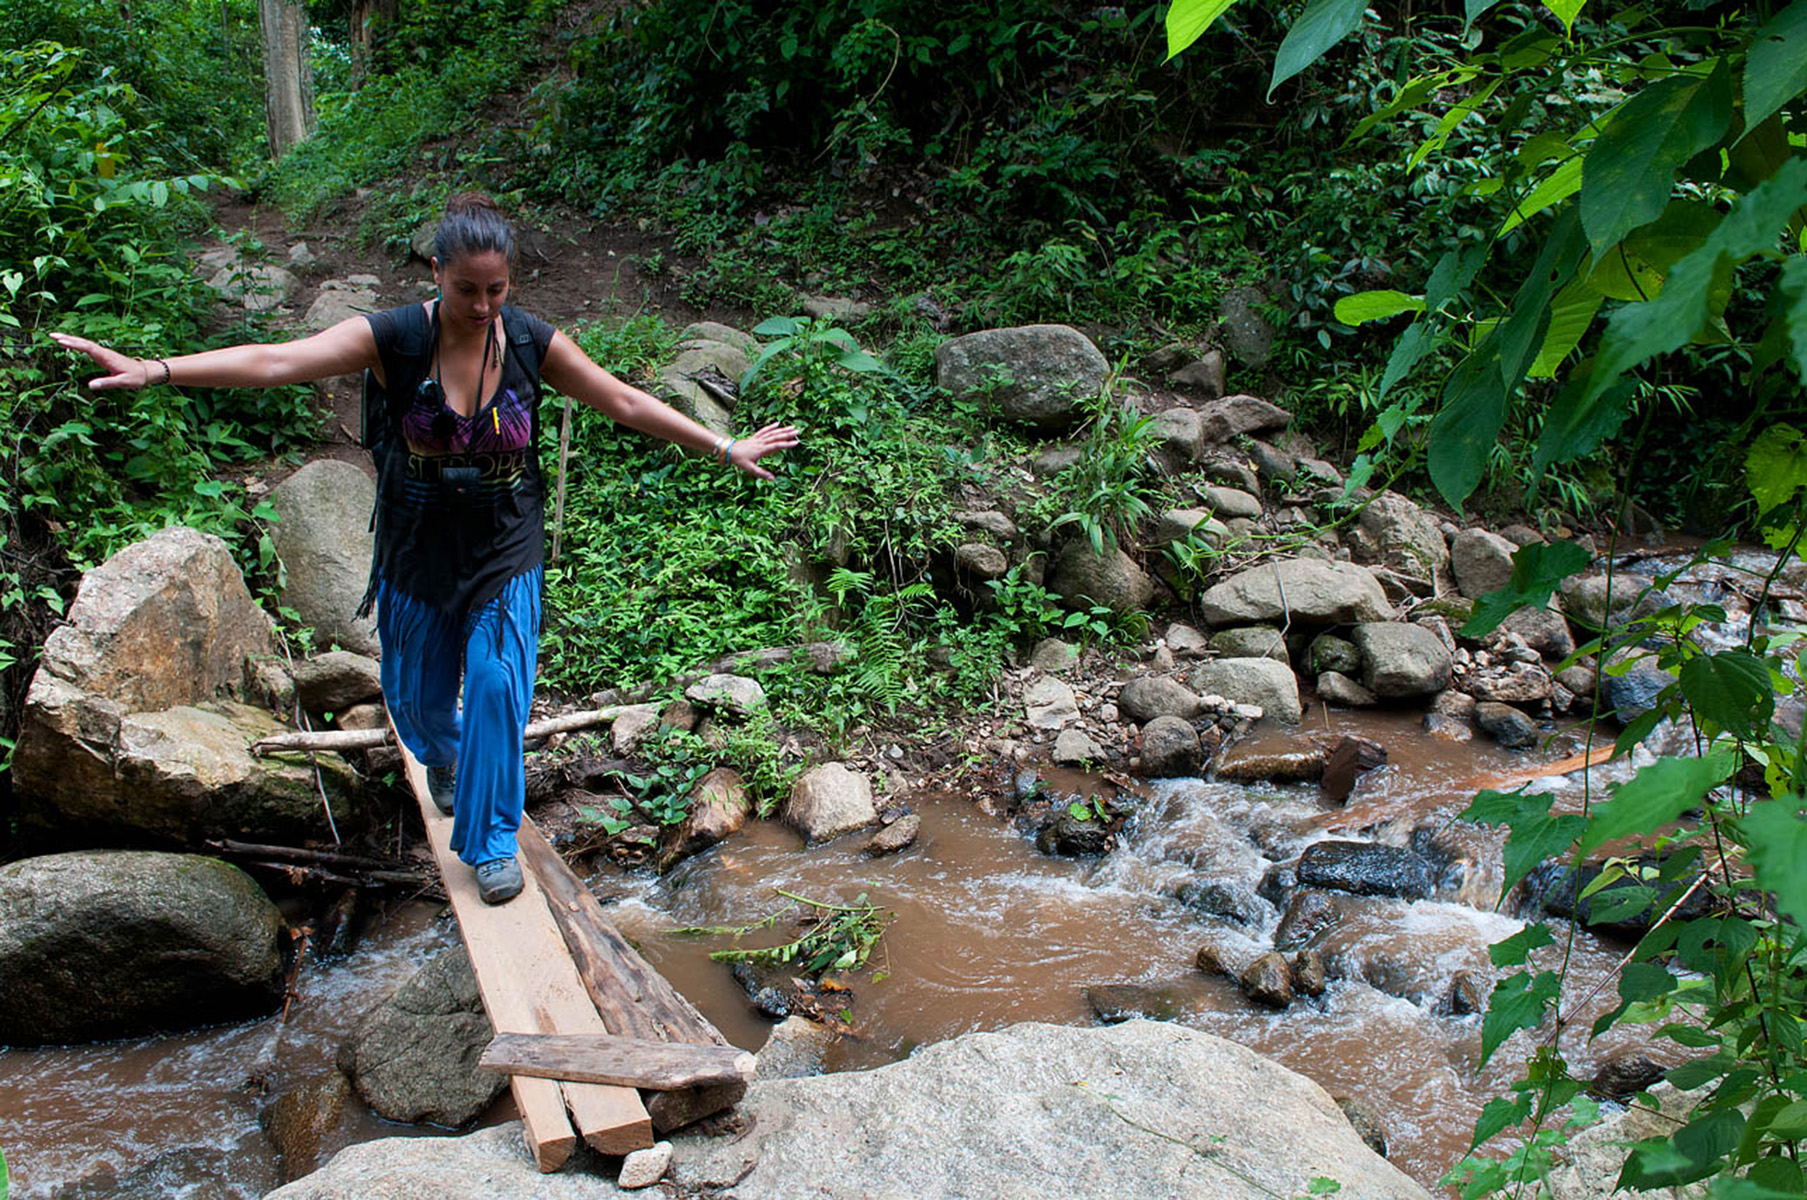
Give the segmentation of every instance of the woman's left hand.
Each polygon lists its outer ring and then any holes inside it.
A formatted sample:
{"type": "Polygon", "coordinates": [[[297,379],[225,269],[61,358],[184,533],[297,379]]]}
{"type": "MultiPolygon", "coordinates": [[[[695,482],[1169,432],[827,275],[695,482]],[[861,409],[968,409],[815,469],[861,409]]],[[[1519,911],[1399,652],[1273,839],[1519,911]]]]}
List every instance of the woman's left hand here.
{"type": "Polygon", "coordinates": [[[752,435],[736,439],[729,453],[731,461],[735,467],[759,478],[769,480],[775,478],[770,471],[758,465],[760,459],[769,454],[782,451],[798,445],[800,440],[798,430],[793,426],[773,424],[760,429],[752,435]]]}

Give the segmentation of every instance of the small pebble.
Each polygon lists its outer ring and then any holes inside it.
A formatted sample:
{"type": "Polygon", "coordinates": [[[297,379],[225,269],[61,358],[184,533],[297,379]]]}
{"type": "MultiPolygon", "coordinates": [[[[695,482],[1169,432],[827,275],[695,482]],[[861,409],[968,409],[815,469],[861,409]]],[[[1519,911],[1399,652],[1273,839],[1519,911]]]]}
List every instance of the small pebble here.
{"type": "Polygon", "coordinates": [[[633,1151],[624,1157],[617,1183],[621,1189],[630,1190],[649,1187],[657,1183],[664,1175],[671,1163],[673,1156],[673,1145],[669,1142],[660,1142],[649,1148],[633,1151]]]}

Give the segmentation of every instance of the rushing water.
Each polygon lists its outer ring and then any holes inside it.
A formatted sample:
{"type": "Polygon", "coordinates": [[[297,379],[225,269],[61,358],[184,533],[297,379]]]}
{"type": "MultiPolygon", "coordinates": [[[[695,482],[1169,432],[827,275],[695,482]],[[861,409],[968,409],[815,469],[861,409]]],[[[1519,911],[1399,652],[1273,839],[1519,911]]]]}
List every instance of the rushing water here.
{"type": "MultiPolygon", "coordinates": [[[[1140,984],[1178,1020],[1248,1045],[1361,1102],[1385,1124],[1394,1163],[1429,1184],[1463,1153],[1478,1110],[1511,1076],[1512,1046],[1476,1080],[1480,1017],[1438,1016],[1438,1004],[1460,970],[1491,978],[1485,946],[1520,927],[1517,918],[1490,910],[1498,894],[1497,835],[1448,823],[1477,788],[1535,765],[1483,741],[1454,745],[1426,735],[1415,714],[1333,714],[1337,728],[1374,737],[1389,749],[1389,765],[1366,776],[1345,808],[1327,806],[1313,785],[1237,785],[1194,780],[1153,783],[1111,854],[1091,861],[1045,857],[1009,822],[960,797],[911,797],[924,825],[918,844],[895,858],[866,859],[858,835],[806,852],[788,829],[763,821],[662,878],[609,874],[616,918],[645,954],[737,1044],[757,1049],[770,1027],[708,952],[725,942],[672,933],[681,926],[746,923],[772,910],[776,888],[847,901],[862,892],[897,915],[875,963],[885,977],[852,979],[852,1035],[834,1050],[831,1070],[894,1062],[919,1045],[1024,1020],[1093,1024],[1088,986],[1140,984]],[[1279,912],[1259,900],[1260,919],[1234,931],[1200,917],[1171,896],[1187,880],[1231,883],[1251,893],[1266,871],[1320,837],[1369,838],[1399,845],[1428,824],[1459,865],[1430,900],[1362,899],[1321,947],[1338,978],[1325,996],[1276,1014],[1249,1003],[1232,980],[1200,973],[1193,957],[1208,936],[1235,962],[1268,948],[1279,912]]],[[[268,1098],[324,1070],[358,1017],[453,934],[419,907],[391,915],[347,964],[307,968],[288,1024],[271,1020],[171,1037],[89,1047],[0,1052],[0,1131],[20,1197],[51,1196],[61,1184],[85,1179],[79,1195],[257,1196],[281,1180],[257,1116],[268,1098]]],[[[1580,938],[1570,981],[1584,992],[1611,969],[1611,949],[1580,938]]],[[[1578,1074],[1619,1041],[1576,1043],[1563,1046],[1578,1074]]],[[[388,1136],[409,1130],[364,1117],[352,1137],[388,1136]]],[[[1543,752],[1550,759],[1574,749],[1561,737],[1543,752]]],[[[1581,1013],[1582,1029],[1610,995],[1581,1013]]]]}

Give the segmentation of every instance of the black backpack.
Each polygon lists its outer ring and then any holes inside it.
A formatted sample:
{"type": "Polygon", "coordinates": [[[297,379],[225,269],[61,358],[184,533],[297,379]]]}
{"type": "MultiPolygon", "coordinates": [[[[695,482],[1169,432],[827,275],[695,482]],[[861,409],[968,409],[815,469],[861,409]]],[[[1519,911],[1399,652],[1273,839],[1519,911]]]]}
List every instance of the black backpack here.
{"type": "MultiPolygon", "coordinates": [[[[362,377],[359,444],[374,455],[390,432],[393,421],[387,392],[367,368],[362,377]]],[[[543,351],[536,343],[530,326],[522,313],[513,306],[504,306],[502,310],[505,338],[533,388],[538,388],[543,351]]],[[[539,432],[538,407],[536,403],[533,407],[533,444],[537,445],[539,432]]]]}

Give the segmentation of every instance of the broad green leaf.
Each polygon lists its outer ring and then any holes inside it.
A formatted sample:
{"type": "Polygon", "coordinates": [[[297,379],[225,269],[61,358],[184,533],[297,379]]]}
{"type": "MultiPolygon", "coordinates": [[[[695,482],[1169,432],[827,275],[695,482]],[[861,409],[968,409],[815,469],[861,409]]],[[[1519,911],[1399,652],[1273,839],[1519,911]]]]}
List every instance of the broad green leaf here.
{"type": "Polygon", "coordinates": [[[1633,778],[1618,786],[1610,798],[1593,809],[1577,851],[1584,856],[1605,843],[1627,836],[1651,833],[1700,803],[1706,793],[1730,776],[1736,764],[1736,756],[1729,751],[1720,751],[1703,758],[1663,758],[1639,770],[1633,778]]]}
{"type": "Polygon", "coordinates": [[[1450,251],[1445,253],[1434,266],[1427,281],[1424,298],[1429,311],[1437,312],[1469,286],[1483,264],[1486,256],[1486,247],[1476,245],[1461,251],[1450,251]]]}
{"type": "Polygon", "coordinates": [[[1364,117],[1345,140],[1345,144],[1356,141],[1377,125],[1417,106],[1435,93],[1464,83],[1478,75],[1478,69],[1471,67],[1457,67],[1429,76],[1423,76],[1411,79],[1389,103],[1364,117]]]}
{"type": "MultiPolygon", "coordinates": [[[[1623,243],[1633,257],[1659,273],[1665,272],[1681,259],[1701,246],[1722,218],[1720,211],[1711,204],[1694,199],[1677,199],[1671,201],[1656,220],[1632,232],[1623,243]]],[[[1649,299],[1656,293],[1652,290],[1647,295],[1623,297],[1629,299],[1649,299]]]]}
{"type": "Polygon", "coordinates": [[[1499,332],[1499,368],[1504,389],[1508,395],[1515,393],[1530,365],[1547,329],[1552,293],[1572,279],[1586,257],[1586,245],[1576,213],[1571,209],[1556,219],[1536,261],[1519,288],[1499,332]]]}
{"type": "Polygon", "coordinates": [[[1397,340],[1390,354],[1376,393],[1376,402],[1383,402],[1391,388],[1407,376],[1436,344],[1438,337],[1424,319],[1411,324],[1397,340]]]}
{"type": "Polygon", "coordinates": [[[1807,483],[1807,439],[1800,431],[1785,423],[1777,423],[1768,427],[1754,439],[1746,459],[1747,487],[1763,513],[1768,513],[1789,503],[1807,483]]]}
{"type": "Polygon", "coordinates": [[[1482,479],[1506,412],[1508,399],[1499,375],[1496,339],[1489,339],[1485,345],[1462,360],[1448,377],[1437,413],[1429,426],[1427,464],[1431,480],[1445,499],[1458,510],[1482,479]]]}
{"type": "Polygon", "coordinates": [[[1665,1078],[1679,1090],[1691,1090],[1721,1077],[1734,1065],[1729,1053],[1721,1052],[1714,1055],[1691,1060],[1667,1072],[1665,1078]]]}
{"type": "Polygon", "coordinates": [[[1795,0],[1754,35],[1747,55],[1744,78],[1744,115],[1747,128],[1755,128],[1786,104],[1807,90],[1807,2],[1795,0]]]}
{"type": "Polygon", "coordinates": [[[1678,980],[1660,964],[1645,962],[1634,962],[1626,965],[1622,971],[1618,985],[1618,991],[1621,998],[1628,1001],[1648,1000],[1675,990],[1678,980]]]}
{"type": "Polygon", "coordinates": [[[1497,4],[1500,0],[1465,0],[1464,7],[1464,29],[1470,26],[1482,15],[1497,4]]]}
{"type": "Polygon", "coordinates": [[[1540,922],[1527,925],[1517,933],[1499,942],[1489,946],[1489,956],[1493,965],[1501,967],[1525,965],[1531,951],[1554,944],[1554,938],[1547,926],[1540,922]]]}
{"type": "Polygon", "coordinates": [[[1534,976],[1521,972],[1500,980],[1493,990],[1483,1022],[1481,1067],[1485,1064],[1504,1041],[1516,1030],[1537,1027],[1560,992],[1560,981],[1555,972],[1542,972],[1534,976]]]}
{"type": "Polygon", "coordinates": [[[1368,0],[1309,0],[1305,9],[1289,30],[1276,55],[1267,95],[1270,100],[1279,85],[1312,65],[1340,40],[1357,29],[1368,0]]]}
{"type": "Polygon", "coordinates": [[[1807,256],[1796,255],[1783,263],[1778,283],[1777,292],[1782,308],[1781,317],[1787,331],[1789,350],[1803,386],[1807,388],[1807,256]]]}
{"type": "MultiPolygon", "coordinates": [[[[1630,370],[1656,356],[1685,346],[1714,315],[1715,292],[1729,293],[1733,268],[1755,254],[1776,254],[1780,234],[1807,196],[1807,158],[1794,158],[1733,206],[1701,247],[1677,262],[1667,277],[1662,294],[1651,301],[1625,305],[1609,320],[1602,346],[1577,407],[1584,418],[1630,370]]],[[[1547,422],[1535,462],[1540,467],[1555,459],[1545,450],[1552,433],[1547,422]]],[[[1583,454],[1594,447],[1586,444],[1577,451],[1583,454]]]]}
{"type": "Polygon", "coordinates": [[[1408,169],[1416,169],[1427,156],[1441,149],[1447,142],[1450,135],[1465,121],[1479,110],[1498,88],[1503,80],[1494,79],[1450,108],[1439,121],[1432,134],[1417,146],[1408,159],[1408,169]]]}
{"type": "Polygon", "coordinates": [[[1233,6],[1236,0],[1175,0],[1168,12],[1165,23],[1169,60],[1193,44],[1217,18],[1233,6]]]}
{"type": "Polygon", "coordinates": [[[1647,262],[1630,250],[1630,238],[1607,251],[1602,259],[1595,263],[1587,280],[1588,288],[1607,298],[1630,302],[1650,300],[1660,294],[1664,277],[1647,262]]]}
{"type": "Polygon", "coordinates": [[[794,336],[802,327],[797,319],[785,317],[771,317],[756,326],[751,331],[754,335],[762,337],[794,336]]]}
{"type": "Polygon", "coordinates": [[[1707,75],[1677,74],[1651,83],[1612,112],[1585,157],[1579,206],[1581,219],[1596,258],[1634,229],[1656,220],[1667,206],[1677,168],[1721,139],[1732,118],[1731,75],[1723,59],[1707,75]]]}
{"type": "Polygon", "coordinates": [[[1571,371],[1569,381],[1549,406],[1532,461],[1534,472],[1541,472],[1552,463],[1566,461],[1588,454],[1605,439],[1616,433],[1628,414],[1629,400],[1636,387],[1636,379],[1622,378],[1615,380],[1611,388],[1597,395],[1590,392],[1598,357],[1584,360],[1571,371]]]}
{"type": "Polygon", "coordinates": [[[1403,312],[1423,312],[1425,305],[1421,297],[1390,289],[1378,289],[1353,294],[1339,299],[1334,308],[1335,319],[1355,327],[1370,321],[1389,318],[1403,312]]]}
{"type": "Polygon", "coordinates": [[[1578,153],[1561,163],[1541,182],[1516,204],[1499,231],[1500,237],[1505,235],[1533,216],[1573,195],[1581,187],[1584,157],[1578,153]]]}
{"type": "Polygon", "coordinates": [[[1566,287],[1551,302],[1549,324],[1538,352],[1527,372],[1527,379],[1546,379],[1554,377],[1563,362],[1584,337],[1604,298],[1586,279],[1577,279],[1566,287]]]}
{"type": "Polygon", "coordinates": [[[1799,1200],[1803,1193],[1798,1188],[1801,1170],[1791,1158],[1781,1157],[1759,1161],[1751,1167],[1751,1178],[1737,1178],[1724,1173],[1713,1180],[1707,1196],[1709,1200],[1799,1200]],[[1772,1168],[1776,1168],[1777,1182],[1785,1185],[1796,1184],[1796,1190],[1787,1191],[1772,1187],[1754,1177],[1772,1168]]]}
{"type": "Polygon", "coordinates": [[[1709,726],[1708,733],[1723,731],[1750,741],[1766,732],[1775,707],[1774,683],[1766,663],[1741,647],[1695,657],[1683,664],[1679,676],[1682,694],[1692,707],[1696,716],[1709,726]]]}
{"type": "Polygon", "coordinates": [[[1461,815],[1477,823],[1505,825],[1510,830],[1503,850],[1504,876],[1500,892],[1507,893],[1534,868],[1547,859],[1567,850],[1586,825],[1586,818],[1576,814],[1550,815],[1549,810],[1554,798],[1552,794],[1528,795],[1521,792],[1503,793],[1487,790],[1480,793],[1461,815]]]}
{"type": "Polygon", "coordinates": [[[1482,595],[1461,631],[1462,636],[1478,639],[1493,631],[1511,612],[1524,607],[1545,607],[1562,580],[1585,568],[1591,561],[1591,554],[1581,546],[1568,542],[1548,543],[1535,542],[1520,548],[1513,554],[1513,570],[1506,589],[1482,595]]]}
{"type": "Polygon", "coordinates": [[[1769,1132],[1778,1137],[1792,1139],[1807,1137],[1807,1100],[1795,1100],[1779,1111],[1771,1120],[1768,1127],[1769,1132]]]}
{"type": "Polygon", "coordinates": [[[1534,1101],[1533,1090],[1527,1089],[1511,1097],[1503,1096],[1496,1097],[1488,1102],[1477,1120],[1470,1149],[1478,1148],[1504,1130],[1521,1124],[1530,1117],[1534,1101]]]}
{"type": "Polygon", "coordinates": [[[1566,32],[1571,32],[1574,21],[1585,4],[1585,0],[1545,0],[1545,7],[1561,21],[1566,32]]]}
{"type": "Polygon", "coordinates": [[[1798,813],[1799,799],[1787,797],[1754,804],[1742,821],[1757,884],[1775,895],[1778,908],[1798,925],[1807,925],[1807,824],[1798,813]]]}

